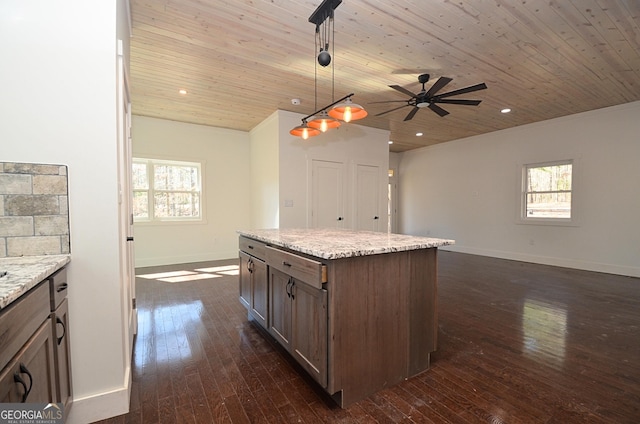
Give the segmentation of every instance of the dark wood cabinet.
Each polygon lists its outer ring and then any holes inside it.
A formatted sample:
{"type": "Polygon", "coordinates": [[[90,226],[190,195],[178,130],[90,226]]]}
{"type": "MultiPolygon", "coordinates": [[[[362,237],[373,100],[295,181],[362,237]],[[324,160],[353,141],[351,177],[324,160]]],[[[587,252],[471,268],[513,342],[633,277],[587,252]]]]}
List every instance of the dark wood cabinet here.
{"type": "MultiPolygon", "coordinates": [[[[437,320],[437,248],[430,248],[330,259],[325,259],[259,241],[268,272],[268,331],[333,398],[343,408],[374,393],[428,369],[430,364],[430,354],[436,350],[438,325],[437,320]]],[[[255,244],[251,238],[245,238],[245,244],[255,244]]]]}
{"type": "Polygon", "coordinates": [[[289,351],[291,343],[291,302],[289,289],[291,284],[292,277],[280,271],[274,267],[270,267],[269,277],[270,287],[269,299],[270,307],[269,331],[278,342],[289,351]]]}
{"type": "Polygon", "coordinates": [[[67,298],[68,286],[66,269],[63,268],[49,277],[49,284],[50,292],[52,331],[54,342],[54,350],[57,402],[63,403],[66,416],[72,402],[71,358],[70,353],[69,318],[68,302],[67,298]]]}
{"type": "Polygon", "coordinates": [[[251,291],[250,287],[251,281],[250,262],[252,257],[248,254],[240,250],[239,255],[240,262],[239,279],[239,298],[241,303],[249,310],[251,298],[251,291]]]}
{"type": "Polygon", "coordinates": [[[66,270],[62,268],[23,295],[0,312],[0,333],[2,337],[0,348],[0,402],[22,403],[63,403],[66,417],[72,400],[71,367],[69,333],[69,317],[67,295],[67,281],[66,270]]]}
{"type": "Polygon", "coordinates": [[[0,375],[0,403],[49,403],[56,399],[53,341],[50,320],[46,320],[24,346],[6,366],[0,375]]]}
{"type": "Polygon", "coordinates": [[[248,315],[266,329],[268,328],[268,267],[264,259],[264,244],[246,239],[241,238],[239,255],[240,261],[239,286],[239,294],[241,303],[248,309],[248,315]]]}
{"type": "Polygon", "coordinates": [[[327,290],[313,287],[293,277],[290,290],[292,300],[291,305],[291,320],[292,324],[291,333],[292,340],[291,353],[307,372],[323,387],[327,388],[327,322],[328,318],[327,311],[327,290]]]}
{"type": "Polygon", "coordinates": [[[2,342],[0,350],[0,402],[55,402],[57,397],[55,382],[55,371],[53,334],[49,312],[50,300],[47,282],[42,282],[0,312],[0,334],[2,334],[2,342]]]}

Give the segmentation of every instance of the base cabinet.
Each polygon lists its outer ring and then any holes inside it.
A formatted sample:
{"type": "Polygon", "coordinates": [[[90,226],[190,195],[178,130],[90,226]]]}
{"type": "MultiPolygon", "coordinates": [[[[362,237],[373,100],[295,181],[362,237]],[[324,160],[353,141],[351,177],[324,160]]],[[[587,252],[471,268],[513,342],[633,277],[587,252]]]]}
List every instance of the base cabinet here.
{"type": "Polygon", "coordinates": [[[69,325],[68,301],[65,299],[55,310],[52,314],[54,350],[57,402],[63,403],[65,412],[68,413],[69,408],[72,401],[71,367],[70,346],[70,342],[68,330],[69,325]]]}
{"type": "Polygon", "coordinates": [[[291,287],[292,299],[291,315],[292,327],[292,347],[291,352],[296,359],[322,387],[327,388],[327,290],[314,288],[294,278],[291,287]]]}
{"type": "Polygon", "coordinates": [[[270,324],[269,331],[273,336],[322,387],[327,387],[327,291],[323,289],[318,289],[273,267],[269,267],[270,292],[269,299],[271,307],[270,324]]]}
{"type": "Polygon", "coordinates": [[[239,289],[240,301],[248,310],[248,315],[257,322],[264,328],[268,329],[268,267],[263,256],[264,245],[258,242],[254,242],[241,239],[239,255],[240,261],[239,284],[239,289]]]}
{"type": "Polygon", "coordinates": [[[0,385],[0,403],[63,403],[66,418],[72,400],[69,325],[66,270],[63,268],[27,292],[0,312],[0,385]]]}
{"type": "Polygon", "coordinates": [[[29,340],[4,369],[0,375],[0,403],[49,403],[56,399],[53,340],[50,320],[46,320],[29,340]]]}
{"type": "MultiPolygon", "coordinates": [[[[267,330],[341,407],[346,407],[367,397],[376,392],[427,370],[430,365],[430,354],[436,350],[438,326],[437,313],[437,248],[400,250],[382,254],[358,255],[325,259],[298,251],[260,242],[268,274],[267,330]]],[[[241,275],[241,293],[243,284],[241,275]]]]}

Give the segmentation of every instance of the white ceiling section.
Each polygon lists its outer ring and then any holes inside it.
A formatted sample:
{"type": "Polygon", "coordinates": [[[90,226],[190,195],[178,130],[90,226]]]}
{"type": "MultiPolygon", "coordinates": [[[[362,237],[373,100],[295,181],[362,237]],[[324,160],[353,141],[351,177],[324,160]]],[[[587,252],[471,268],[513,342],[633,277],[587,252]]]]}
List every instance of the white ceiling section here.
{"type": "Polygon", "coordinates": [[[132,0],[131,79],[133,114],[245,131],[249,131],[277,109],[307,114],[353,91],[353,101],[364,106],[370,115],[356,124],[390,130],[391,150],[397,152],[576,113],[640,100],[640,0],[489,1],[401,0],[345,0],[335,9],[335,51],[332,67],[315,66],[314,25],[307,20],[322,1],[315,0],[132,0]],[[417,79],[420,73],[432,74],[429,85],[442,75],[454,79],[442,92],[485,82],[489,89],[457,97],[482,100],[480,106],[440,105],[451,113],[443,118],[425,107],[410,121],[404,122],[409,107],[378,117],[374,115],[401,104],[370,104],[378,101],[406,99],[403,95],[387,86],[395,83],[417,93],[421,89],[417,79]],[[315,101],[314,76],[317,68],[318,97],[315,101]],[[301,98],[301,105],[292,105],[292,98],[301,98]],[[509,114],[499,113],[505,107],[513,109],[509,114]],[[180,89],[188,90],[186,95],[178,94],[180,89]]]}

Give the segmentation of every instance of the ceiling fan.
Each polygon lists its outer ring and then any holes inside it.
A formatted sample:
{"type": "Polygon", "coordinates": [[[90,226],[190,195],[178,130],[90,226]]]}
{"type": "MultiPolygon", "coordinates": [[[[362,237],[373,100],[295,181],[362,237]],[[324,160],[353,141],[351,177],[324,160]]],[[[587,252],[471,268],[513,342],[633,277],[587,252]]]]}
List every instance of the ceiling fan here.
{"type": "Polygon", "coordinates": [[[482,83],[437,95],[437,93],[453,80],[447,77],[441,77],[427,90],[425,90],[425,85],[429,80],[430,74],[420,74],[418,80],[422,85],[422,90],[415,94],[408,90],[398,85],[389,85],[389,87],[409,96],[409,100],[396,100],[373,102],[371,103],[384,103],[405,102],[406,104],[377,114],[374,116],[380,116],[407,106],[412,106],[413,108],[404,119],[404,121],[411,120],[421,108],[427,107],[442,117],[450,114],[436,103],[478,106],[482,100],[450,99],[449,97],[472,92],[485,89],[487,88],[486,84],[482,83]]]}

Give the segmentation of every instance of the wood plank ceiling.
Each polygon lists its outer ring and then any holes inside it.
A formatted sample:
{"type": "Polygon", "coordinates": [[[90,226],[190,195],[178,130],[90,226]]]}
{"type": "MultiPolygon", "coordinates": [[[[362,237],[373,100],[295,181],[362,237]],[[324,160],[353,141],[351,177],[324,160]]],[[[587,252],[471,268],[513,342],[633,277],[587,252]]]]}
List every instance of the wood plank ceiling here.
{"type": "Polygon", "coordinates": [[[315,26],[307,20],[322,0],[131,0],[133,35],[131,42],[131,74],[132,109],[134,114],[245,131],[249,131],[278,109],[310,114],[316,109],[314,75],[317,71],[317,107],[354,91],[353,101],[366,107],[370,115],[356,124],[390,130],[391,151],[399,152],[470,136],[577,113],[640,100],[640,0],[479,0],[475,1],[423,0],[343,0],[335,11],[335,34],[333,67],[315,66],[315,26]],[[405,96],[387,86],[394,83],[417,93],[421,89],[416,77],[423,72],[432,75],[427,87],[442,75],[454,79],[441,93],[485,81],[489,89],[457,97],[483,100],[479,106],[441,105],[451,113],[443,118],[424,108],[411,120],[404,122],[409,107],[378,117],[373,115],[403,104],[371,104],[387,100],[403,100],[405,96]],[[299,106],[292,105],[292,98],[302,99],[299,106]],[[499,113],[505,106],[513,110],[508,114],[499,113]],[[179,95],[178,89],[187,89],[187,95],[179,95]]]}

